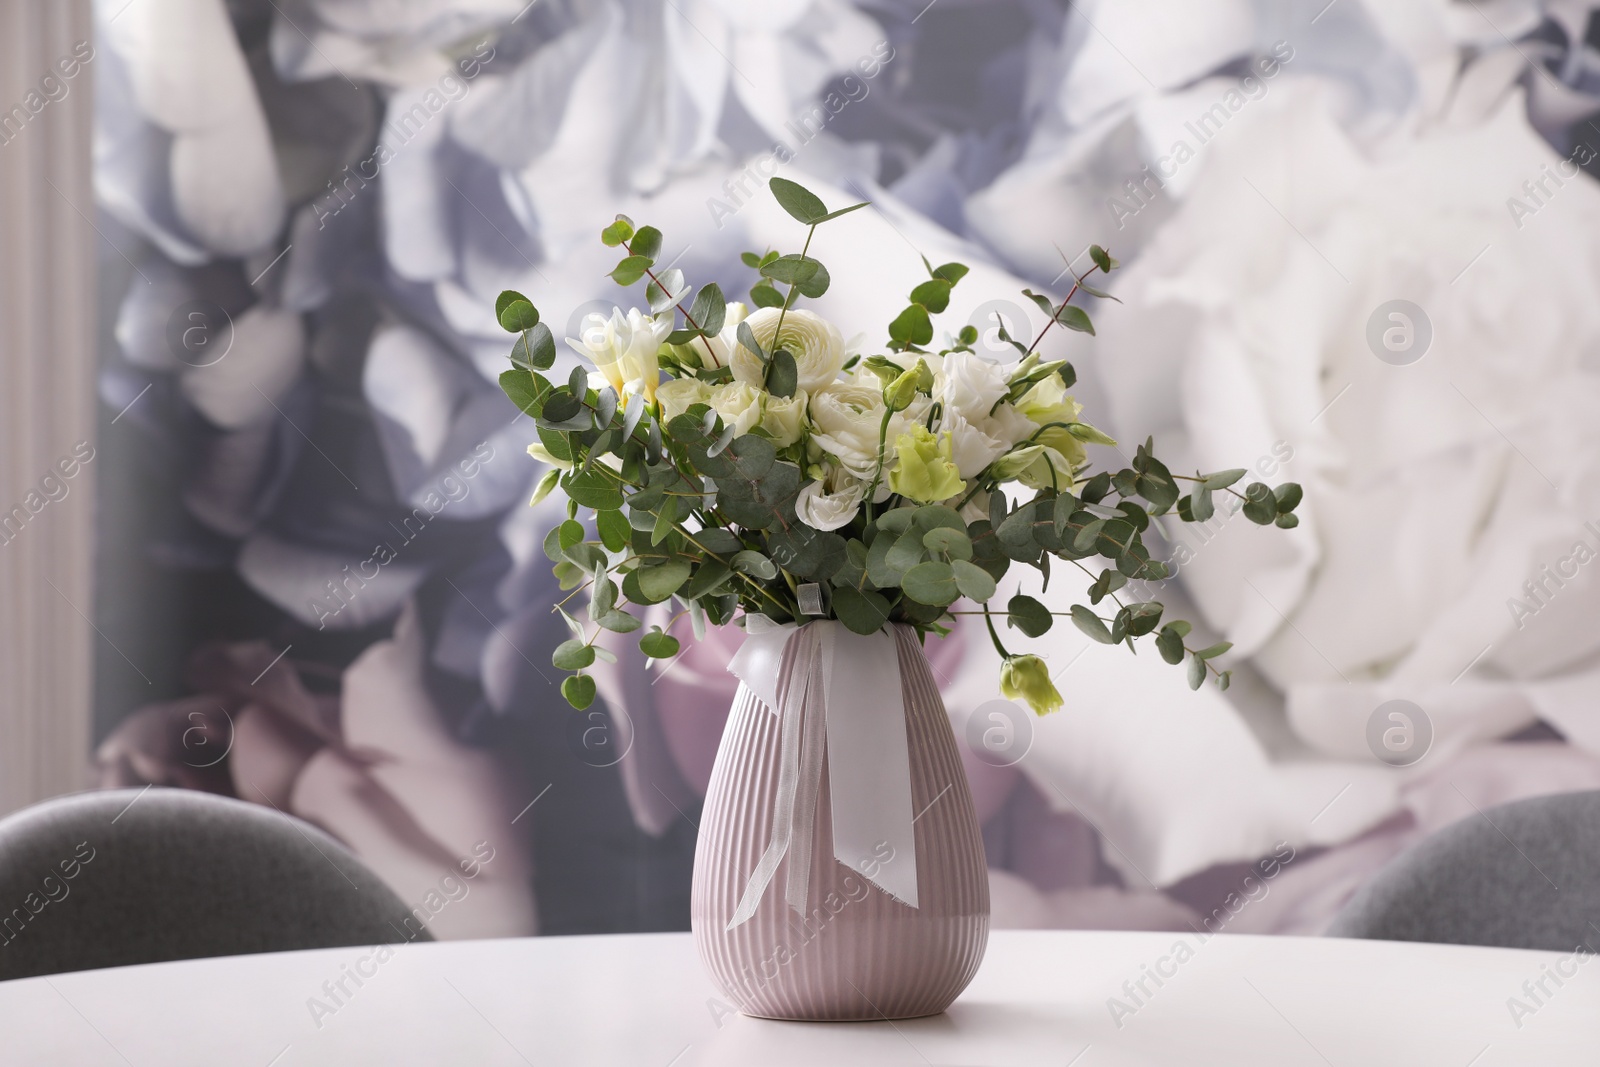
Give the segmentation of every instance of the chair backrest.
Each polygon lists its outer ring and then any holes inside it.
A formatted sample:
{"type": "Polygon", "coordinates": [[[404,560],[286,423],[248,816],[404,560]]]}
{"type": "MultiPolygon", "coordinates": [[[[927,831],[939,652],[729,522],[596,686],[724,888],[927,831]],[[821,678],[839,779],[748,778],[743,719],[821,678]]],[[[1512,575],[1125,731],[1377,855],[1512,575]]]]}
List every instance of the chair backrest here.
{"type": "Polygon", "coordinates": [[[0,820],[0,979],[94,968],[212,956],[432,939],[393,891],[340,844],[310,824],[267,808],[196,791],[153,788],[85,793],[49,800],[0,820]]]}
{"type": "Polygon", "coordinates": [[[1484,810],[1429,836],[1392,861],[1355,895],[1328,930],[1330,936],[1571,951],[1582,945],[1590,951],[1600,950],[1600,791],[1535,797],[1484,810]]]}

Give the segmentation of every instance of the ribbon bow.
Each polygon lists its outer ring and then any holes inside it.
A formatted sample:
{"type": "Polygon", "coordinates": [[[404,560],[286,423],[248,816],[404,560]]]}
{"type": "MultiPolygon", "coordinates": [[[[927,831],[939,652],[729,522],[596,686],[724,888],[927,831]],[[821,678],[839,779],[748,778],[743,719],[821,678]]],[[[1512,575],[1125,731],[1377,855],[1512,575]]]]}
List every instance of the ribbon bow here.
{"type": "Polygon", "coordinates": [[[727,927],[731,930],[751,918],[784,857],[789,857],[785,901],[802,915],[808,914],[809,878],[824,752],[827,756],[835,859],[905,904],[918,906],[909,755],[896,633],[886,630],[862,637],[831,621],[779,625],[759,615],[746,617],[747,638],[728,667],[780,720],[780,762],[771,838],[727,927]],[[778,699],[778,670],[787,649],[795,661],[781,708],[778,699]]]}

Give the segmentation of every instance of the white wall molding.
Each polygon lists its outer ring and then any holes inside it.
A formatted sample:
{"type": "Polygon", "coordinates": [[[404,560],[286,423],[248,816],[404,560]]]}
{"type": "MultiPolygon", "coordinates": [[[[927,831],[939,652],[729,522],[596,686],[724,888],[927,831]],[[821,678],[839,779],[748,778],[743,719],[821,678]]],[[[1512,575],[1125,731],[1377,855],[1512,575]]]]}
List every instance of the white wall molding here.
{"type": "Polygon", "coordinates": [[[95,443],[95,264],[90,151],[93,107],[92,62],[65,79],[57,63],[73,57],[74,44],[93,40],[89,0],[0,0],[0,524],[0,577],[0,814],[87,783],[92,695],[94,463],[75,470],[67,496],[29,512],[54,489],[57,461],[95,443]],[[26,521],[11,512],[19,506],[26,521]]]}

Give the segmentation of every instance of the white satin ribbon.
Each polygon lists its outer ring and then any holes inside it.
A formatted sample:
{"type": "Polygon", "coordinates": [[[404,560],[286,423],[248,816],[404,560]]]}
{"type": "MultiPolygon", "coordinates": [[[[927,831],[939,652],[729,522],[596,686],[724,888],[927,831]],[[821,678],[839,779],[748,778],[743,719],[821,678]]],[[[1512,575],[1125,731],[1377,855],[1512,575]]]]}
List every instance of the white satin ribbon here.
{"type": "Polygon", "coordinates": [[[905,904],[916,908],[918,899],[908,743],[896,635],[888,630],[862,637],[831,621],[777,625],[761,616],[749,616],[745,641],[728,667],[780,720],[779,772],[770,843],[752,875],[727,928],[731,929],[750,919],[785,856],[789,858],[784,899],[803,916],[808,912],[810,868],[824,751],[827,755],[835,859],[905,904]],[[777,690],[781,657],[791,641],[798,641],[794,671],[780,708],[777,690]]]}

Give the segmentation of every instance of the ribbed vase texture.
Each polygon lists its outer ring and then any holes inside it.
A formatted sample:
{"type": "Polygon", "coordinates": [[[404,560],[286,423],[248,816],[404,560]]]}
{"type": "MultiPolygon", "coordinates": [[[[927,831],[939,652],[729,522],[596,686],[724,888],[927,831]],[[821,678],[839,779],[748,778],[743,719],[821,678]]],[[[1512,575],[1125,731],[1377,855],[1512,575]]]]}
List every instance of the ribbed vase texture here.
{"type": "MultiPolygon", "coordinates": [[[[815,824],[807,915],[802,916],[785,902],[784,883],[791,858],[787,855],[752,918],[732,930],[725,929],[770,838],[779,771],[780,718],[741,684],[721,741],[699,828],[692,896],[692,927],[701,958],[728,999],[746,1014],[773,1019],[842,1021],[910,1018],[943,1012],[970,982],[983,958],[989,927],[989,892],[980,828],[952,730],[935,682],[913,630],[895,626],[904,708],[882,708],[884,714],[904,715],[908,736],[919,908],[898,901],[834,858],[828,772],[824,769],[815,824]]],[[[779,701],[799,672],[801,654],[817,636],[803,630],[787,645],[780,668],[779,701]]]]}

